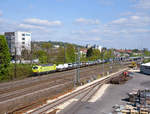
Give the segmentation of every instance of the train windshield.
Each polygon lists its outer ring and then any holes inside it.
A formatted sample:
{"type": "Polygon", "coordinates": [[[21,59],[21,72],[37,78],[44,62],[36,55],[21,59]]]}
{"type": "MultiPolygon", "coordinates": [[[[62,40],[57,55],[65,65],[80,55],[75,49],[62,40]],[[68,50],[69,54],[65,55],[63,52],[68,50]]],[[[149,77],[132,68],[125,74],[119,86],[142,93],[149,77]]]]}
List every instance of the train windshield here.
{"type": "Polygon", "coordinates": [[[33,66],[33,69],[37,69],[39,68],[35,66],[34,68],[33,66]]]}

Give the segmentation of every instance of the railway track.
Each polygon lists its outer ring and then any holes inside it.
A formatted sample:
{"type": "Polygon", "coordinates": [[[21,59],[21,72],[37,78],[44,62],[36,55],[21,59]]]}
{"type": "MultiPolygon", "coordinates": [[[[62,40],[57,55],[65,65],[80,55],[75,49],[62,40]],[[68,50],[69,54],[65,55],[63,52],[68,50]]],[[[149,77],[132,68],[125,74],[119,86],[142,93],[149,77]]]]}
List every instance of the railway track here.
{"type": "MultiPolygon", "coordinates": [[[[54,80],[54,79],[50,81],[47,81],[38,85],[35,85],[30,87],[17,90],[10,92],[4,93],[0,95],[0,102],[10,99],[23,95],[31,93],[35,91],[41,90],[45,88],[49,88],[53,86],[61,84],[67,82],[71,82],[73,83],[74,76],[70,76],[70,74],[68,75],[66,75],[62,77],[58,77],[60,78],[54,80]]],[[[95,69],[87,69],[83,71],[79,72],[81,73],[81,81],[88,78],[92,77],[92,75],[98,75],[99,72],[97,72],[97,68],[93,68],[95,69]],[[87,72],[86,74],[85,76],[85,72],[87,72]]],[[[108,68],[107,70],[109,70],[108,68]]]]}
{"type": "MultiPolygon", "coordinates": [[[[68,86],[68,88],[73,86],[73,80],[75,72],[75,70],[72,70],[72,72],[68,72],[67,70],[66,76],[63,71],[62,73],[64,74],[57,76],[56,74],[56,77],[51,77],[46,80],[45,79],[41,79],[41,76],[39,81],[38,79],[38,85],[37,83],[32,85],[32,86],[21,88],[11,91],[7,92],[8,89],[6,89],[6,92],[2,94],[0,94],[0,103],[7,102],[5,101],[10,101],[14,100],[15,102],[15,98],[17,101],[17,99],[22,97],[22,98],[26,95],[31,95],[32,93],[36,93],[38,94],[43,91],[48,90],[50,91],[48,92],[50,92],[52,88],[52,93],[47,96],[56,95],[67,88],[68,86]],[[55,90],[57,89],[61,89],[62,87],[62,90],[58,91],[55,90]]],[[[86,80],[91,78],[91,76],[100,74],[101,71],[101,73],[103,72],[99,69],[103,66],[91,66],[91,67],[81,70],[80,74],[81,74],[80,76],[81,80],[86,80]]],[[[106,65],[105,66],[105,71],[109,71],[109,64],[108,64],[106,65]]],[[[113,71],[117,71],[116,70],[118,66],[115,65],[114,69],[113,70],[113,71]]],[[[29,103],[28,105],[24,105],[26,106],[30,105],[29,103]]],[[[47,99],[47,97],[44,98],[47,99]]]]}
{"type": "MultiPolygon", "coordinates": [[[[12,87],[16,88],[17,86],[30,85],[31,82],[32,84],[40,81],[40,82],[45,80],[49,80],[55,78],[55,77],[57,78],[63,76],[72,72],[72,73],[75,72],[76,69],[74,69],[70,70],[61,72],[50,73],[50,74],[40,76],[32,77],[27,78],[22,80],[14,81],[0,84],[0,94],[4,92],[1,90],[5,89],[14,88],[12,87]]],[[[102,64],[97,64],[99,65],[96,65],[85,67],[80,68],[80,72],[81,71],[85,69],[89,69],[94,67],[98,67],[96,66],[100,67],[101,70],[103,66],[102,64]]],[[[109,64],[105,64],[105,68],[109,66],[109,64]]]]}
{"type": "MultiPolygon", "coordinates": [[[[59,78],[65,75],[69,75],[68,74],[72,75],[75,71],[75,69],[72,70],[71,70],[60,72],[52,73],[45,75],[40,76],[30,77],[26,79],[16,81],[5,83],[0,84],[0,91],[1,93],[2,89],[8,89],[14,87],[25,85],[29,85],[31,83],[35,83],[40,81],[41,82],[46,80],[50,80],[54,78],[59,78]]],[[[96,66],[92,66],[80,68],[81,71],[85,71],[85,70],[93,68],[97,66],[100,66],[98,65],[94,65],[96,66]]]]}
{"type": "MultiPolygon", "coordinates": [[[[41,76],[37,77],[33,77],[33,80],[31,77],[31,80],[26,80],[22,82],[23,81],[18,82],[18,81],[15,83],[13,83],[9,85],[5,85],[5,87],[1,86],[0,87],[0,95],[5,93],[10,92],[21,89],[33,86],[38,85],[41,83],[44,83],[49,82],[55,80],[57,80],[63,77],[64,78],[67,76],[71,76],[75,74],[75,70],[70,70],[72,71],[67,71],[58,73],[54,74],[56,73],[52,74],[54,75],[50,74],[49,75],[45,77],[41,76]]],[[[94,68],[92,67],[87,68],[89,67],[85,68],[87,69],[83,69],[82,68],[81,73],[84,72],[89,71],[87,70],[91,71],[89,70],[94,68]]]]}
{"type": "MultiPolygon", "coordinates": [[[[64,78],[57,79],[57,80],[44,83],[38,84],[40,85],[32,86],[27,88],[21,89],[11,92],[3,94],[0,95],[0,102],[14,98],[19,96],[24,95],[31,93],[35,91],[38,91],[43,89],[52,87],[58,85],[68,82],[68,83],[72,82],[73,85],[73,77],[70,77],[70,75],[66,76],[62,77],[64,78]]],[[[83,80],[91,77],[91,73],[89,71],[86,75],[85,77],[85,75],[81,75],[81,80],[83,80]]],[[[96,70],[95,68],[94,72],[96,70]]]]}
{"type": "MultiPolygon", "coordinates": [[[[81,96],[81,100],[80,98],[77,103],[81,101],[88,101],[95,93],[102,85],[108,82],[111,78],[115,77],[118,73],[116,73],[116,74],[109,77],[108,75],[107,77],[100,80],[92,84],[90,84],[79,90],[72,92],[72,93],[65,96],[61,98],[57,99],[57,100],[42,106],[37,108],[29,113],[32,114],[45,114],[47,111],[55,109],[55,107],[56,107],[65,102],[69,100],[70,99],[71,99],[80,94],[86,92],[82,98],[81,96]],[[92,91],[94,88],[96,88],[94,91],[92,91]],[[92,92],[91,94],[91,90],[92,92]]],[[[79,107],[83,104],[79,104],[81,105],[77,106],[77,108],[81,108],[79,107]]],[[[71,114],[75,114],[73,113],[75,112],[71,113],[71,114]]]]}
{"type": "MultiPolygon", "coordinates": [[[[29,87],[38,85],[42,83],[46,83],[52,81],[57,80],[61,78],[66,78],[64,77],[69,75],[72,76],[75,74],[75,70],[70,70],[72,71],[68,71],[62,72],[57,74],[57,73],[54,75],[51,74],[45,77],[41,76],[42,77],[38,76],[40,77],[33,77],[33,80],[31,77],[31,80],[28,80],[28,79],[24,81],[21,80],[19,83],[18,81],[8,85],[9,84],[0,85],[0,95],[2,95],[2,94],[14,91],[21,89],[27,88],[29,87]],[[5,87],[2,86],[6,85],[5,86],[5,87]]],[[[91,66],[84,69],[82,69],[81,68],[80,73],[88,72],[87,71],[89,72],[93,70],[94,73],[94,69],[103,69],[101,68],[102,66],[97,65],[95,66],[91,66]]],[[[108,70],[108,65],[109,64],[105,65],[105,70],[108,70]]],[[[100,70],[99,71],[100,73],[100,70]]]]}

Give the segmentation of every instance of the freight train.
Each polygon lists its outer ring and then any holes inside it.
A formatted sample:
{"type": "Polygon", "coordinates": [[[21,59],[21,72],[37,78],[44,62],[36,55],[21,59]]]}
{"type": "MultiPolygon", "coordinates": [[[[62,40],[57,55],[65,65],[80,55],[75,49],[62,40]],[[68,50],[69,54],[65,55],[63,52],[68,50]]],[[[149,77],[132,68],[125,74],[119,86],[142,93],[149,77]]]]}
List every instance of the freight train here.
{"type": "Polygon", "coordinates": [[[51,64],[39,65],[34,65],[32,68],[32,72],[35,74],[44,74],[54,72],[62,71],[74,69],[78,67],[84,67],[94,65],[101,63],[104,63],[104,61],[98,60],[96,61],[82,62],[78,64],[76,63],[71,63],[59,64],[56,66],[55,64],[51,64]]]}
{"type": "MultiPolygon", "coordinates": [[[[94,65],[108,62],[113,62],[111,61],[113,60],[99,60],[101,59],[94,61],[82,62],[78,63],[80,64],[76,63],[72,63],[58,64],[57,66],[54,64],[40,65],[34,65],[32,68],[33,73],[36,74],[45,74],[53,72],[58,72],[68,70],[74,69],[78,67],[81,67],[79,68],[83,67],[90,66],[94,65]]],[[[113,61],[120,61],[121,60],[116,60],[114,59],[113,61]]]]}

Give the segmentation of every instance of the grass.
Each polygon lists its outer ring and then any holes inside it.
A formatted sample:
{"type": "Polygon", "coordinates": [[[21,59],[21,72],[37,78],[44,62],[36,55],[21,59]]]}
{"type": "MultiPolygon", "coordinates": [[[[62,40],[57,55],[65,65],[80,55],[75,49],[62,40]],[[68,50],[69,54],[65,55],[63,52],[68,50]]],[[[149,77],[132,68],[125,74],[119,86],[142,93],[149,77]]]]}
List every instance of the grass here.
{"type": "Polygon", "coordinates": [[[6,77],[1,80],[0,81],[1,82],[5,82],[13,80],[17,80],[25,78],[32,76],[32,65],[26,64],[17,64],[16,67],[16,77],[15,74],[15,65],[14,64],[10,64],[9,68],[8,69],[8,74],[5,76],[6,77]]]}
{"type": "Polygon", "coordinates": [[[150,59],[146,59],[142,62],[145,63],[146,63],[150,62],[150,59]]]}

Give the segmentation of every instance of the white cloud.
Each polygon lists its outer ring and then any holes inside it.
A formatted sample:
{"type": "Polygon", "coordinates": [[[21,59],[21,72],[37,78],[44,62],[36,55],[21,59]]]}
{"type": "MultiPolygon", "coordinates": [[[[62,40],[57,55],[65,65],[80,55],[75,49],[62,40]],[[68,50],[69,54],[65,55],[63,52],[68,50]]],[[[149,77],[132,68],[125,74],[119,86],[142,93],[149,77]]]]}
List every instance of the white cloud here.
{"type": "Polygon", "coordinates": [[[20,29],[21,28],[30,29],[43,29],[43,27],[39,26],[32,25],[28,24],[19,24],[20,29]]]}
{"type": "Polygon", "coordinates": [[[81,24],[92,25],[96,25],[100,24],[100,21],[97,19],[87,19],[83,18],[79,18],[75,20],[76,23],[81,24]]]}
{"type": "Polygon", "coordinates": [[[98,29],[93,29],[89,32],[94,33],[99,33],[101,31],[98,29]]]}
{"type": "Polygon", "coordinates": [[[128,32],[134,33],[132,32],[137,33],[149,33],[150,31],[150,29],[134,29],[128,32]]]}
{"type": "Polygon", "coordinates": [[[4,15],[3,14],[3,13],[0,9],[0,16],[4,15]]]}
{"type": "Polygon", "coordinates": [[[109,26],[123,26],[126,27],[124,26],[129,27],[142,27],[149,26],[150,24],[150,16],[146,15],[141,15],[143,16],[137,15],[134,15],[130,16],[125,17],[127,18],[122,18],[114,20],[110,23],[105,25],[108,27],[109,26]]]}
{"type": "Polygon", "coordinates": [[[43,20],[35,18],[28,18],[30,19],[25,19],[24,22],[28,24],[38,25],[47,26],[61,26],[62,24],[62,22],[58,20],[53,21],[43,20]]]}
{"type": "Polygon", "coordinates": [[[117,24],[125,23],[129,20],[126,18],[122,18],[112,21],[112,23],[117,24]]]}
{"type": "Polygon", "coordinates": [[[138,0],[135,2],[137,2],[135,6],[134,4],[134,7],[139,8],[146,9],[150,9],[150,0],[138,0]]]}
{"type": "Polygon", "coordinates": [[[131,19],[136,20],[140,19],[140,17],[138,16],[131,16],[131,19]]]}
{"type": "Polygon", "coordinates": [[[104,6],[104,5],[107,6],[112,6],[114,4],[112,0],[99,0],[100,4],[104,6]]]}
{"type": "Polygon", "coordinates": [[[74,30],[70,33],[75,34],[81,34],[79,35],[83,34],[86,34],[87,32],[83,30],[74,31],[74,30]]]}
{"type": "Polygon", "coordinates": [[[90,39],[88,39],[88,41],[91,40],[96,41],[100,41],[102,39],[99,37],[93,37],[90,39]]]}

